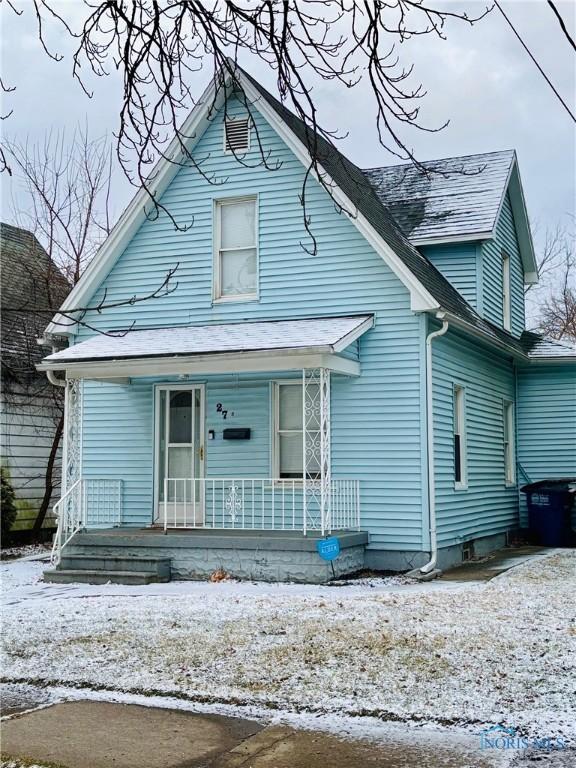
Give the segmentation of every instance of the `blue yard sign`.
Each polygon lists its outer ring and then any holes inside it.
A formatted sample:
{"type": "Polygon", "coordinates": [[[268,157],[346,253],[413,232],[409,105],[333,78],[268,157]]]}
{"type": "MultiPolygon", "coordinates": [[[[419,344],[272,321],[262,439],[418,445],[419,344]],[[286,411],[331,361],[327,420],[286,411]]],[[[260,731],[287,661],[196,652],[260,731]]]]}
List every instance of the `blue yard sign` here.
{"type": "Polygon", "coordinates": [[[333,560],[340,554],[340,545],[338,537],[330,537],[330,538],[319,540],[316,545],[317,552],[322,559],[329,561],[333,560]]]}

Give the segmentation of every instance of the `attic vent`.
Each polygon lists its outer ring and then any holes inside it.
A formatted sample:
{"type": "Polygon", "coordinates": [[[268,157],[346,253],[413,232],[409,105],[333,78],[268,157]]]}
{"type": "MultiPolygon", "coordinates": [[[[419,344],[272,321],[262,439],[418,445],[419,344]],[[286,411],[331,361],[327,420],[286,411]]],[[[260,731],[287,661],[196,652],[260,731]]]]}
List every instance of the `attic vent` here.
{"type": "Polygon", "coordinates": [[[239,152],[248,150],[250,146],[250,122],[248,117],[244,119],[227,119],[225,122],[225,152],[239,152]]]}

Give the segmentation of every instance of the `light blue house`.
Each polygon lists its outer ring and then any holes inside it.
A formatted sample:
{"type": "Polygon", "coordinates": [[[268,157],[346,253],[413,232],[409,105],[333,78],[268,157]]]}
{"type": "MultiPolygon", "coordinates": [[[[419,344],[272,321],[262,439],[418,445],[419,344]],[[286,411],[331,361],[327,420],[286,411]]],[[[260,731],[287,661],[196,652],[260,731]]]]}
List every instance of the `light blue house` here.
{"type": "MultiPolygon", "coordinates": [[[[160,211],[152,211],[145,191],[138,193],[45,333],[55,349],[41,365],[53,383],[66,387],[65,491],[59,506],[58,568],[50,578],[145,580],[169,577],[204,577],[219,568],[238,577],[319,581],[363,568],[430,571],[503,545],[508,534],[525,523],[518,487],[528,478],[576,475],[576,354],[572,349],[524,331],[524,285],[538,279],[515,153],[511,151],[433,162],[438,174],[418,175],[410,165],[362,171],[319,137],[320,162],[307,180],[305,220],[301,198],[313,138],[301,122],[248,75],[239,70],[236,84],[211,85],[183,127],[193,161],[161,162],[151,177],[160,211]],[[340,555],[329,564],[316,551],[318,540],[331,534],[339,538],[340,555]]],[[[167,154],[178,159],[176,142],[167,154]]]]}

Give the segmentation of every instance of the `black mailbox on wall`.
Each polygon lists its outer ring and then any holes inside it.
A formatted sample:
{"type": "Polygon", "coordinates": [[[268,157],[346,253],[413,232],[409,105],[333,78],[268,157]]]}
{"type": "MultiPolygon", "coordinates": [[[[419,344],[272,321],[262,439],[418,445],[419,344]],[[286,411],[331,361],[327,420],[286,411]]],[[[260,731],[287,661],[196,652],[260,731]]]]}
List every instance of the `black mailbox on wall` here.
{"type": "Polygon", "coordinates": [[[228,428],[223,430],[223,440],[246,440],[250,439],[251,435],[251,428],[228,428]]]}

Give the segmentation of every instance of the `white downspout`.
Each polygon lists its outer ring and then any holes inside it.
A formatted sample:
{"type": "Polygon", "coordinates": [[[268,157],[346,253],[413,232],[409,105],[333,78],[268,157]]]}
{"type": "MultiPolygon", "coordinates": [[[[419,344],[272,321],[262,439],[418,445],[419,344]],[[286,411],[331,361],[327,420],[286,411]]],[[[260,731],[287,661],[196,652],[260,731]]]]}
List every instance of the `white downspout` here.
{"type": "Polygon", "coordinates": [[[52,385],[63,388],[66,387],[66,379],[62,379],[58,378],[52,370],[45,371],[48,380],[52,385]]]}
{"type": "Polygon", "coordinates": [[[437,533],[435,499],[435,471],[434,448],[434,424],[432,346],[433,340],[443,335],[447,332],[449,324],[444,313],[437,313],[437,318],[442,321],[442,327],[438,330],[429,333],[426,339],[426,405],[427,439],[428,490],[429,527],[430,541],[430,560],[419,569],[420,573],[427,574],[435,569],[437,561],[437,533]]]}

